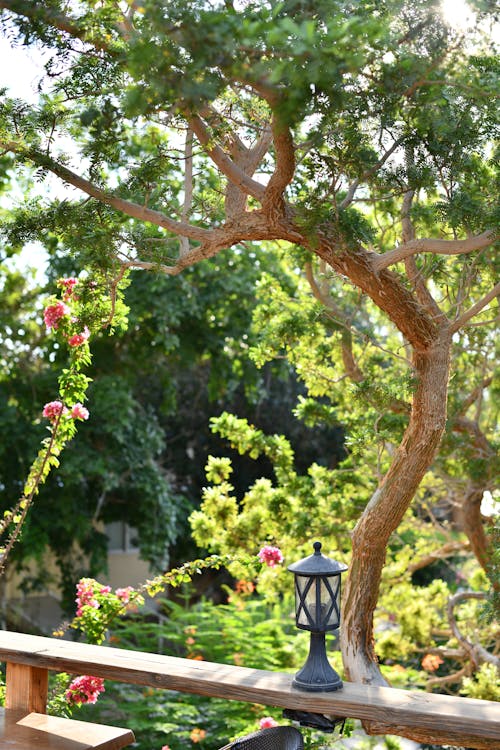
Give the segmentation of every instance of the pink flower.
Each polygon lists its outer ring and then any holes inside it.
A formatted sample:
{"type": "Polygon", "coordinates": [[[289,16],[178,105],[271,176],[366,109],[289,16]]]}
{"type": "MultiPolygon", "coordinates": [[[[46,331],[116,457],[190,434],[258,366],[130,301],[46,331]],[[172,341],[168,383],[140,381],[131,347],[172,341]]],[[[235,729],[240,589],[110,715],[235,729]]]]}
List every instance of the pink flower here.
{"type": "Polygon", "coordinates": [[[94,582],[92,579],[82,578],[78,583],[76,588],[77,594],[75,601],[77,605],[76,616],[78,617],[83,614],[83,609],[86,605],[96,609],[100,607],[99,603],[95,597],[94,588],[94,582]]]}
{"type": "Polygon", "coordinates": [[[89,338],[90,334],[89,328],[85,327],[83,332],[73,335],[68,338],[68,343],[71,347],[75,347],[79,346],[85,342],[89,338]]]}
{"type": "Polygon", "coordinates": [[[162,746],[161,750],[170,750],[170,747],[167,745],[163,745],[165,746],[162,746]]]}
{"type": "Polygon", "coordinates": [[[270,567],[274,567],[275,565],[283,562],[284,558],[279,548],[277,547],[266,545],[259,551],[258,556],[260,562],[266,563],[266,565],[270,567]]]}
{"type": "Polygon", "coordinates": [[[74,419],[87,420],[89,417],[89,411],[80,403],[76,403],[73,407],[71,411],[71,417],[74,419]]]}
{"type": "Polygon", "coordinates": [[[52,422],[55,422],[61,414],[66,410],[62,402],[58,400],[49,402],[44,406],[42,414],[52,422]]]}
{"type": "Polygon", "coordinates": [[[72,277],[67,278],[62,278],[57,281],[58,286],[64,289],[63,298],[66,302],[72,295],[75,287],[78,283],[78,279],[72,277]]]}
{"type": "Polygon", "coordinates": [[[47,327],[56,329],[58,327],[60,319],[65,316],[69,314],[70,311],[67,305],[62,302],[57,302],[56,304],[50,305],[45,309],[44,314],[44,321],[47,327]]]}
{"type": "Polygon", "coordinates": [[[117,588],[115,592],[116,596],[126,604],[128,603],[130,599],[130,595],[134,590],[131,586],[124,588],[117,588]]]}
{"type": "Polygon", "coordinates": [[[105,585],[107,586],[101,586],[99,592],[99,593],[104,594],[110,593],[112,589],[110,588],[112,587],[105,585]]]}
{"type": "Polygon", "coordinates": [[[87,703],[95,704],[100,694],[105,691],[103,678],[88,676],[81,676],[74,679],[70,684],[65,694],[66,699],[68,703],[82,704],[87,703]]]}
{"type": "Polygon", "coordinates": [[[259,723],[260,729],[270,728],[274,727],[279,726],[278,722],[272,717],[268,716],[261,719],[260,719],[259,723]]]}

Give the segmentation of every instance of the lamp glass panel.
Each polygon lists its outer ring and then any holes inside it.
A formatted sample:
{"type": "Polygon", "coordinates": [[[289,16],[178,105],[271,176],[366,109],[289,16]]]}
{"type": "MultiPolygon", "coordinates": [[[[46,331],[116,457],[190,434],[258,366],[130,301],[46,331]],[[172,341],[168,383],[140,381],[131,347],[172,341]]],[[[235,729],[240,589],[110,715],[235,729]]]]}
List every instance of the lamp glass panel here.
{"type": "Polygon", "coordinates": [[[314,627],[315,607],[316,598],[315,589],[315,582],[312,578],[301,576],[296,576],[296,616],[297,624],[306,628],[314,627]],[[310,617],[306,616],[308,612],[310,617]]]}
{"type": "Polygon", "coordinates": [[[336,629],[340,622],[340,615],[338,599],[340,592],[340,576],[330,576],[326,578],[301,576],[296,576],[296,607],[297,625],[319,631],[336,629]]]}
{"type": "Polygon", "coordinates": [[[326,630],[332,630],[338,628],[340,624],[340,595],[341,579],[340,575],[334,575],[322,580],[321,585],[321,600],[326,604],[322,609],[322,627],[326,630]]]}

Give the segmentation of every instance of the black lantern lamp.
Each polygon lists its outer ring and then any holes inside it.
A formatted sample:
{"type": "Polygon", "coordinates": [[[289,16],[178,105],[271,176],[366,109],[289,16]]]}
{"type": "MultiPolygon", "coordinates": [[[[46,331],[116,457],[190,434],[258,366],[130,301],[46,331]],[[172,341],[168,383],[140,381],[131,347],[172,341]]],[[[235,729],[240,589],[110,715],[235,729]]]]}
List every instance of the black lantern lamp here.
{"type": "Polygon", "coordinates": [[[347,566],[321,554],[321,542],[314,542],[315,553],[289,566],[288,569],[295,574],[296,613],[296,624],[299,629],[309,630],[311,635],[309,656],[303,668],[296,674],[292,684],[301,689],[314,692],[339,690],[343,684],[339,676],[329,663],[326,654],[325,633],[338,629],[340,622],[341,573],[347,570],[347,566]]]}

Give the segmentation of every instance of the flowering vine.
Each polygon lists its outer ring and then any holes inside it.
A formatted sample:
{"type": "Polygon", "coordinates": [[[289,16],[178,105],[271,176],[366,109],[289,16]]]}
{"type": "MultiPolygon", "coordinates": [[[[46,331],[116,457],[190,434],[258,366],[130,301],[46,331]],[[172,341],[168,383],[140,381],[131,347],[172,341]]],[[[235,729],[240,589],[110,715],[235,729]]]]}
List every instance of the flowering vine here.
{"type": "Polygon", "coordinates": [[[72,680],[65,694],[66,699],[69,704],[81,705],[87,703],[95,704],[100,694],[105,691],[103,678],[88,676],[81,676],[72,680]]]}
{"type": "MultiPolygon", "coordinates": [[[[55,336],[59,344],[67,346],[69,362],[58,378],[58,397],[44,405],[41,417],[48,420],[49,436],[42,440],[40,449],[31,467],[20,498],[12,508],[5,511],[0,521],[0,573],[4,567],[9,554],[20,535],[24,521],[36,495],[52,469],[59,467],[59,457],[64,447],[76,434],[76,423],[89,420],[90,412],[83,404],[88,386],[92,380],[81,371],[91,363],[89,344],[90,336],[110,324],[113,316],[122,324],[126,319],[126,309],[119,296],[117,304],[117,284],[102,275],[96,274],[92,278],[80,279],[73,277],[59,279],[57,284],[61,298],[52,297],[44,309],[43,318],[48,334],[55,336]],[[108,292],[111,288],[111,300],[108,292]]],[[[122,273],[122,288],[127,284],[122,273]]]]}
{"type": "MultiPolygon", "coordinates": [[[[75,629],[84,635],[86,641],[95,644],[101,644],[106,638],[113,621],[117,618],[136,610],[144,604],[144,595],[154,597],[169,586],[175,588],[192,580],[197,575],[208,569],[216,569],[229,566],[236,562],[251,574],[262,567],[274,567],[284,560],[279,547],[264,546],[257,555],[240,554],[213,555],[187,562],[179,567],[155,576],[136,588],[130,586],[113,589],[109,586],[87,577],[80,579],[76,587],[76,614],[72,621],[53,632],[54,636],[62,637],[69,628],[75,629]],[[272,555],[263,551],[273,549],[272,555]]],[[[86,675],[75,678],[70,682],[69,675],[65,675],[50,702],[57,713],[71,714],[72,707],[88,703],[95,703],[100,693],[104,691],[104,682],[98,678],[86,675]]],[[[245,581],[245,595],[250,595],[256,590],[253,583],[245,581]]],[[[200,741],[204,738],[200,733],[196,741],[200,741]]]]}
{"type": "MultiPolygon", "coordinates": [[[[197,575],[208,569],[216,570],[237,563],[251,573],[260,566],[274,567],[284,559],[279,547],[264,546],[256,556],[241,553],[237,554],[211,555],[205,558],[189,561],[178,567],[155,576],[136,588],[130,586],[113,591],[110,587],[90,578],[83,578],[78,582],[76,592],[76,614],[72,621],[64,628],[54,632],[55,636],[62,636],[68,627],[80,631],[89,643],[100,644],[105,640],[107,631],[116,618],[136,609],[144,603],[144,595],[154,597],[169,587],[175,588],[190,582],[197,575]],[[272,556],[263,550],[273,549],[272,556]]],[[[250,595],[255,589],[255,585],[247,580],[246,585],[250,595]]]]}

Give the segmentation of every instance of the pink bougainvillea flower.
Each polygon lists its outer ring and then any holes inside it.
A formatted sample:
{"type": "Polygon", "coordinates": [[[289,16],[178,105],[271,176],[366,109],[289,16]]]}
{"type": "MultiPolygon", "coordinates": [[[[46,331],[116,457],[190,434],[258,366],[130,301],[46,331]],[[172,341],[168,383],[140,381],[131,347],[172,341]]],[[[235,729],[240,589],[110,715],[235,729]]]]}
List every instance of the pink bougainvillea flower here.
{"type": "Polygon", "coordinates": [[[84,704],[86,703],[95,704],[100,694],[105,691],[103,678],[88,676],[81,676],[74,679],[70,684],[65,694],[66,699],[68,703],[84,704]]]}
{"type": "Polygon", "coordinates": [[[129,586],[130,587],[121,588],[117,588],[115,592],[116,596],[123,601],[124,604],[127,604],[129,602],[131,593],[135,590],[133,588],[129,586]]]}
{"type": "Polygon", "coordinates": [[[56,304],[50,305],[45,308],[44,315],[44,321],[47,327],[56,329],[58,327],[60,319],[65,316],[69,314],[70,310],[68,306],[62,302],[57,302],[56,304]]]}
{"type": "Polygon", "coordinates": [[[68,338],[68,343],[71,347],[75,347],[79,346],[89,339],[90,333],[89,329],[86,326],[83,331],[84,332],[78,333],[73,335],[68,338]]]}
{"type": "Polygon", "coordinates": [[[112,589],[110,588],[112,587],[105,585],[107,586],[101,586],[99,590],[99,593],[104,594],[110,593],[112,589]]]}
{"type": "Polygon", "coordinates": [[[258,556],[259,560],[265,564],[270,567],[274,567],[275,565],[283,562],[284,558],[279,548],[277,547],[266,545],[259,551],[258,556]]]}
{"type": "Polygon", "coordinates": [[[61,278],[57,281],[57,285],[64,290],[63,294],[63,298],[66,302],[73,294],[74,288],[78,283],[78,279],[74,277],[70,277],[68,278],[61,278]]]}
{"type": "Polygon", "coordinates": [[[66,410],[62,402],[58,400],[54,400],[56,401],[48,402],[44,407],[42,413],[44,417],[49,419],[51,422],[55,422],[58,418],[61,413],[64,413],[66,410]]]}
{"type": "Polygon", "coordinates": [[[262,729],[275,727],[280,725],[278,723],[273,717],[268,716],[260,719],[259,724],[260,728],[262,729]]]}
{"type": "Polygon", "coordinates": [[[100,606],[99,603],[95,597],[94,586],[95,582],[91,579],[86,578],[82,578],[78,583],[76,588],[77,594],[75,601],[77,605],[76,615],[80,617],[83,613],[83,607],[87,605],[97,610],[100,606]]]}
{"type": "Polygon", "coordinates": [[[167,745],[163,745],[165,746],[162,746],[161,750],[170,750],[170,747],[167,745]]]}
{"type": "Polygon", "coordinates": [[[72,407],[71,412],[71,417],[74,419],[87,420],[89,417],[89,412],[81,403],[77,403],[72,407]]]}

